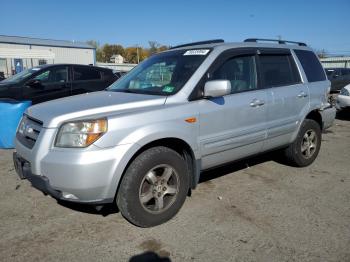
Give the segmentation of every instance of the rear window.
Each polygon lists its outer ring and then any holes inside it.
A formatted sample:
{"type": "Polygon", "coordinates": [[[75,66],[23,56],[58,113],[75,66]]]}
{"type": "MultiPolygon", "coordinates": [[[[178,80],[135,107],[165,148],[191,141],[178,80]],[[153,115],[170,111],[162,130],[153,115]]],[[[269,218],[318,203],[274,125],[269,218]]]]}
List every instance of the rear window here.
{"type": "Polygon", "coordinates": [[[263,82],[263,86],[266,87],[282,86],[300,83],[300,77],[297,70],[295,63],[290,55],[261,55],[260,58],[261,71],[263,82]]]}
{"type": "Polygon", "coordinates": [[[97,80],[101,79],[101,75],[99,71],[92,68],[84,67],[74,67],[74,80],[78,81],[87,80],[97,80]]]}
{"type": "Polygon", "coordinates": [[[314,82],[327,80],[323,69],[321,64],[316,56],[312,51],[300,50],[294,50],[294,51],[298,58],[303,68],[307,78],[308,82],[314,82]]]}

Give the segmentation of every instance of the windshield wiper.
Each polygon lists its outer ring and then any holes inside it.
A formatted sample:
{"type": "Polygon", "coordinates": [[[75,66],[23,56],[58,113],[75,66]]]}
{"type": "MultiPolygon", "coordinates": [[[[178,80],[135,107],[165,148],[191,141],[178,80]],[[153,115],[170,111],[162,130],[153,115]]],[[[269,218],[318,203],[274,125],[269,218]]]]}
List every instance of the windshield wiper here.
{"type": "Polygon", "coordinates": [[[130,93],[139,93],[141,92],[137,92],[137,89],[133,90],[135,89],[107,89],[107,91],[119,92],[130,93]]]}

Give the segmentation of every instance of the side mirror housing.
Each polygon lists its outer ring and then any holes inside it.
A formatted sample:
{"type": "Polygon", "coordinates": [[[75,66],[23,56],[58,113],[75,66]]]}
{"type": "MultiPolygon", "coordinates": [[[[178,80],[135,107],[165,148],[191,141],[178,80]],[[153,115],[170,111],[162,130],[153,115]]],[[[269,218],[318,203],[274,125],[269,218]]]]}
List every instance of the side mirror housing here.
{"type": "Polygon", "coordinates": [[[41,81],[37,79],[33,79],[29,80],[26,84],[26,86],[28,86],[32,88],[38,88],[42,87],[41,81]]]}
{"type": "Polygon", "coordinates": [[[204,88],[204,97],[208,98],[213,97],[221,97],[227,95],[231,93],[231,82],[227,80],[212,80],[207,82],[206,81],[204,88]]]}

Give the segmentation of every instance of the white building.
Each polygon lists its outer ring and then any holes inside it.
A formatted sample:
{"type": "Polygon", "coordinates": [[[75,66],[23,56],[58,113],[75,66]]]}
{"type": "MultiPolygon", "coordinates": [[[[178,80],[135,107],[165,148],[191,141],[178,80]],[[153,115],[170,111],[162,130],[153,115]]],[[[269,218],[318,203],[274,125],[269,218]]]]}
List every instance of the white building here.
{"type": "Polygon", "coordinates": [[[118,54],[114,55],[112,55],[111,60],[110,58],[111,62],[112,63],[119,64],[123,64],[124,62],[124,57],[118,54]]]}
{"type": "Polygon", "coordinates": [[[324,68],[350,68],[350,57],[348,56],[344,56],[340,57],[335,57],[321,58],[320,60],[324,68]]]}
{"type": "Polygon", "coordinates": [[[74,64],[91,64],[95,65],[96,61],[96,52],[95,48],[85,43],[80,42],[57,40],[43,39],[24,37],[0,35],[0,72],[3,72],[6,78],[7,77],[22,70],[43,64],[71,63],[74,64]]]}

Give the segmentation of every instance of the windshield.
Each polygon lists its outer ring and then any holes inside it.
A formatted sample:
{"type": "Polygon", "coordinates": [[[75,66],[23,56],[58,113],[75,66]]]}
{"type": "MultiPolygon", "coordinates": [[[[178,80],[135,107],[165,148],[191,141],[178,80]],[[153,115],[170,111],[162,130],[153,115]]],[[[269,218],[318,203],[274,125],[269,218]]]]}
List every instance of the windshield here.
{"type": "Polygon", "coordinates": [[[124,92],[157,95],[163,95],[165,96],[174,94],[181,89],[207,56],[210,51],[209,49],[203,49],[199,50],[189,50],[171,51],[152,56],[143,62],[130,72],[119,80],[106,89],[109,91],[124,92]]]}
{"type": "Polygon", "coordinates": [[[1,82],[2,83],[17,83],[23,80],[31,75],[41,69],[42,68],[30,68],[32,69],[27,69],[6,79],[1,82]]]}

